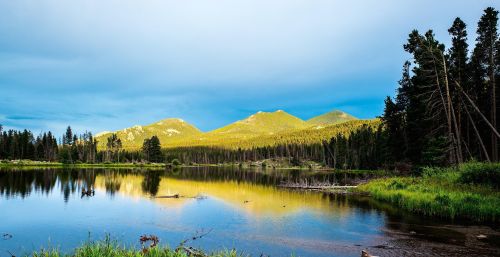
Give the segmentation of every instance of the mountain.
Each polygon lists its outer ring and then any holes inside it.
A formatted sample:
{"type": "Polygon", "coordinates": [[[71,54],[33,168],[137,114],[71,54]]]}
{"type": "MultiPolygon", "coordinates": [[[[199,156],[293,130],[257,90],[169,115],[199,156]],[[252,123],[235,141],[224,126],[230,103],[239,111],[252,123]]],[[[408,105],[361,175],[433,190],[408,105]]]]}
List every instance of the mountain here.
{"type": "MultiPolygon", "coordinates": [[[[181,119],[173,118],[165,119],[158,122],[143,126],[138,125],[115,132],[121,140],[124,149],[139,149],[146,138],[150,138],[155,135],[159,138],[162,145],[166,144],[170,141],[181,140],[185,138],[201,135],[203,133],[194,126],[181,119]]],[[[99,148],[105,148],[107,139],[113,132],[105,131],[96,135],[96,138],[99,142],[99,148]]]]}
{"type": "Polygon", "coordinates": [[[209,134],[240,135],[274,134],[281,131],[288,130],[305,128],[309,125],[304,121],[282,110],[280,110],[273,112],[258,112],[242,120],[237,121],[224,127],[214,130],[208,133],[209,134]]]}
{"type": "Polygon", "coordinates": [[[351,115],[344,112],[338,110],[334,110],[334,111],[329,112],[312,118],[306,121],[309,125],[321,126],[328,125],[336,124],[344,122],[353,120],[357,120],[357,118],[351,115]]]}
{"type": "MultiPolygon", "coordinates": [[[[204,133],[192,125],[180,119],[170,118],[144,126],[138,125],[115,132],[121,140],[124,150],[140,150],[145,138],[150,138],[154,135],[159,137],[162,147],[168,148],[194,146],[215,146],[231,148],[245,148],[259,146],[272,145],[278,143],[320,143],[324,140],[328,140],[337,134],[346,132],[366,124],[375,124],[375,121],[365,120],[360,120],[346,113],[339,111],[334,111],[312,118],[307,122],[284,111],[280,110],[273,112],[258,112],[246,118],[209,132],[204,133]]],[[[98,149],[106,149],[107,138],[114,132],[105,131],[97,134],[96,138],[99,142],[98,149]]]]}

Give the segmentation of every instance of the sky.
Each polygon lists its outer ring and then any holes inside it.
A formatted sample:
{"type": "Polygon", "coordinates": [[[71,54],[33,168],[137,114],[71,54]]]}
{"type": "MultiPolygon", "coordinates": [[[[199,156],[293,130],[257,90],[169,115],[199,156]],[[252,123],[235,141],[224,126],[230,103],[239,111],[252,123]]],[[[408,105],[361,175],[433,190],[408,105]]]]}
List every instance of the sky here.
{"type": "Polygon", "coordinates": [[[138,124],[145,125],[169,117],[182,118],[206,132],[244,118],[258,111],[273,111],[282,109],[305,120],[337,108],[360,118],[374,118],[382,113],[384,97],[395,94],[403,63],[411,57],[401,48],[413,28],[423,32],[432,28],[439,40],[448,45],[450,41],[447,30],[458,15],[468,24],[470,45],[474,41],[477,21],[486,7],[492,6],[500,10],[500,1],[488,0],[352,0],[132,0],[0,0],[0,124],[7,128],[32,130],[35,134],[49,130],[61,134],[69,124],[77,132],[113,131],[138,124]]]}

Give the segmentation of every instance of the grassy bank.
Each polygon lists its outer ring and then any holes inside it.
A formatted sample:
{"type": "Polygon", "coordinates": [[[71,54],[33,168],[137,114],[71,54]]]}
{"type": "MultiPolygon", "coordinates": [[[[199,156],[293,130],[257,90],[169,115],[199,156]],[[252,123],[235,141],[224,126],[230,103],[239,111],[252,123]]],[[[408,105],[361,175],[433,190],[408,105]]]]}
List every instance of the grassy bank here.
{"type": "Polygon", "coordinates": [[[500,193],[499,188],[500,164],[470,163],[462,165],[458,169],[449,168],[445,169],[439,168],[425,168],[421,176],[411,177],[399,177],[376,179],[359,186],[357,190],[368,193],[376,199],[389,202],[405,210],[430,216],[435,216],[449,218],[464,218],[476,221],[500,222],[500,193]]]}
{"type": "Polygon", "coordinates": [[[204,253],[196,249],[192,248],[173,249],[168,247],[157,246],[152,248],[146,247],[145,251],[138,249],[130,248],[122,246],[115,242],[108,240],[103,240],[101,241],[86,243],[76,249],[71,253],[63,253],[57,249],[47,249],[38,251],[26,256],[41,257],[177,257],[196,256],[219,257],[233,257],[248,256],[237,252],[236,250],[226,250],[209,253],[204,253]]]}

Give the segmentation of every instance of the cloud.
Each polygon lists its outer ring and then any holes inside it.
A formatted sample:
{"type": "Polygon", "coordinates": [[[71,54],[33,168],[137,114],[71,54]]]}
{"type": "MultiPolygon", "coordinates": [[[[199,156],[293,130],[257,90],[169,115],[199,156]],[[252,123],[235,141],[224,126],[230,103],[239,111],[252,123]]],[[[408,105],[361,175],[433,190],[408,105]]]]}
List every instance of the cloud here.
{"type": "Polygon", "coordinates": [[[343,108],[357,116],[367,118],[381,114],[383,97],[393,95],[403,62],[408,58],[401,47],[412,28],[423,30],[434,28],[439,39],[448,42],[447,28],[456,16],[462,17],[470,26],[469,33],[473,35],[474,25],[486,6],[498,4],[494,1],[407,1],[273,0],[219,0],[197,1],[157,0],[142,2],[132,0],[20,1],[0,1],[0,117],[37,117],[31,120],[0,119],[7,125],[33,128],[62,130],[69,124],[96,132],[117,129],[135,124],[144,124],[168,117],[181,117],[205,130],[210,130],[246,116],[257,110],[285,109],[305,119],[330,109],[343,108]]]}

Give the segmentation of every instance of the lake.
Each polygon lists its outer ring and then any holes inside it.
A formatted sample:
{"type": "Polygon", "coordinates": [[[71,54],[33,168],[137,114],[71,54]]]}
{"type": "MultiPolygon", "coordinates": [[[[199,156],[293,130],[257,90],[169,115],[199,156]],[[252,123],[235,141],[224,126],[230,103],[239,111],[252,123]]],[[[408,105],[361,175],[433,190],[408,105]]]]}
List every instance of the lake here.
{"type": "Polygon", "coordinates": [[[52,246],[67,252],[86,241],[103,239],[107,235],[126,245],[139,247],[139,236],[152,233],[160,238],[160,243],[175,247],[182,241],[197,235],[207,235],[187,244],[208,251],[234,248],[254,256],[360,256],[361,250],[366,249],[374,255],[387,256],[500,256],[500,233],[496,224],[468,224],[462,221],[450,221],[433,219],[409,214],[365,196],[336,194],[285,189],[277,186],[282,183],[304,181],[315,183],[326,182],[340,184],[350,184],[365,180],[373,176],[338,172],[332,173],[291,170],[267,170],[214,167],[195,167],[197,168],[161,169],[4,169],[0,171],[0,256],[20,255],[27,254],[42,247],[52,246]],[[94,188],[96,194],[82,197],[82,189],[94,188]],[[483,233],[491,235],[487,240],[477,240],[476,236],[483,233]],[[180,198],[165,198],[178,194],[180,198]]]}

